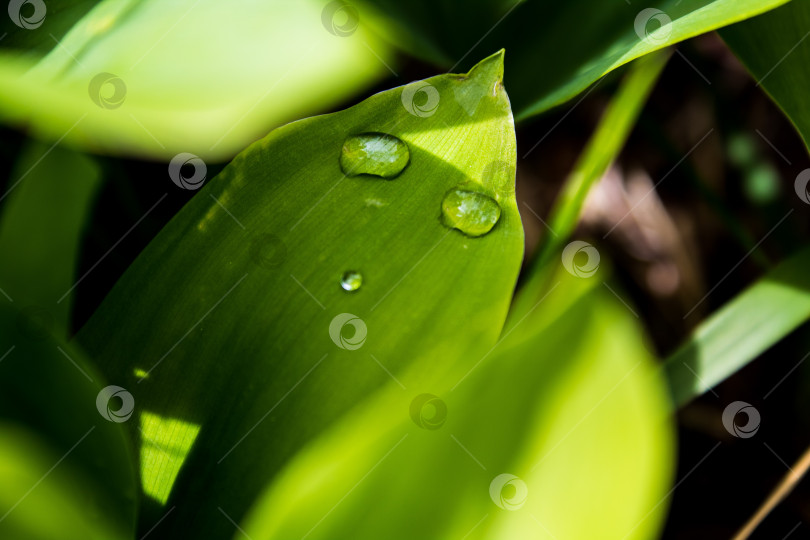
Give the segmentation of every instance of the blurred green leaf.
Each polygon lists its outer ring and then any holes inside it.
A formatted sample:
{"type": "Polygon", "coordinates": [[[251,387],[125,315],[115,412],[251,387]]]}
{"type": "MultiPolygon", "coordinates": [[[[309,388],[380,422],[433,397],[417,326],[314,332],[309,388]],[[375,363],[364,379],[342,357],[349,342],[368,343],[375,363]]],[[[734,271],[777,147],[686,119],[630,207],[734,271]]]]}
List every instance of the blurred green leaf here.
{"type": "MultiPolygon", "coordinates": [[[[0,538],[18,540],[130,540],[134,537],[136,515],[136,482],[131,451],[122,426],[103,417],[106,408],[97,408],[98,396],[103,384],[97,372],[89,366],[78,351],[56,341],[37,322],[0,305],[0,538]]],[[[98,407],[110,407],[113,413],[121,408],[109,400],[98,407]]]]}
{"type": "Polygon", "coordinates": [[[632,66],[616,95],[612,99],[596,130],[588,141],[573,170],[566,181],[550,215],[549,226],[556,235],[544,239],[541,255],[538,257],[537,264],[542,266],[544,256],[556,252],[574,231],[586,199],[591,187],[599,181],[622,149],[645,103],[669,57],[668,53],[654,53],[648,57],[640,59],[632,66]]]}
{"type": "MultiPolygon", "coordinates": [[[[367,31],[356,11],[333,12],[335,4],[319,0],[286,1],[282,0],[221,2],[210,0],[182,0],[176,2],[103,0],[77,23],[38,64],[11,52],[0,55],[0,119],[29,129],[42,138],[59,139],[92,151],[166,157],[187,151],[209,159],[229,157],[275,126],[313,112],[321,111],[388,71],[384,63],[390,60],[389,49],[367,31]]],[[[41,26],[30,30],[48,39],[48,16],[41,26]]]]}
{"type": "MultiPolygon", "coordinates": [[[[407,369],[438,374],[465,364],[494,345],[505,318],[522,257],[523,238],[514,192],[516,150],[513,120],[502,82],[503,52],[483,61],[467,75],[443,75],[377,94],[346,111],[307,119],[279,128],[243,152],[184,207],[128,270],[78,337],[111,378],[129,386],[152,427],[145,428],[143,445],[173,449],[170,456],[141,464],[143,487],[152,506],[140,523],[148,527],[171,506],[176,508],[160,526],[169,535],[226,537],[234,530],[227,517],[239,523],[267,482],[306,444],[347,411],[407,369]],[[340,169],[342,148],[348,137],[377,132],[399,138],[409,149],[409,165],[394,179],[354,174],[357,167],[358,154],[352,142],[346,175],[340,169]],[[458,189],[484,194],[499,204],[501,217],[490,233],[473,239],[442,224],[443,196],[458,189]],[[359,290],[347,292],[358,280],[344,273],[357,271],[363,278],[359,290]]],[[[368,151],[376,157],[391,149],[390,137],[371,142],[368,151]]]]}
{"type": "Polygon", "coordinates": [[[804,90],[810,83],[810,77],[806,67],[810,61],[810,42],[806,39],[810,34],[810,2],[806,0],[795,0],[780,8],[764,15],[724,29],[720,34],[757,81],[757,86],[761,86],[788,117],[804,140],[806,146],[810,149],[810,106],[804,90]]]}
{"type": "Polygon", "coordinates": [[[665,368],[676,406],[681,406],[721,382],[772,346],[810,318],[810,279],[806,270],[810,264],[810,249],[805,248],[783,262],[715,313],[700,325],[689,340],[667,359],[665,368]]]}
{"type": "Polygon", "coordinates": [[[58,147],[51,147],[43,143],[31,142],[15,165],[7,191],[0,196],[3,206],[0,215],[0,256],[7,263],[0,265],[0,295],[6,295],[0,301],[12,300],[15,307],[36,318],[56,335],[66,339],[68,333],[78,255],[81,245],[81,236],[90,207],[101,184],[101,175],[98,165],[89,157],[58,147]]]}
{"type": "Polygon", "coordinates": [[[355,409],[303,451],[287,466],[253,509],[243,530],[253,539],[414,538],[504,539],[509,538],[656,538],[666,511],[665,499],[672,473],[673,446],[665,388],[640,338],[643,332],[631,314],[598,281],[576,278],[561,271],[540,307],[531,317],[508,324],[500,342],[489,351],[437,376],[417,370],[398,375],[402,387],[392,383],[355,409]]]}
{"type": "Polygon", "coordinates": [[[446,66],[464,65],[480,51],[506,48],[509,52],[509,67],[506,82],[518,121],[568,101],[611,71],[640,56],[681,41],[748,18],[783,4],[788,0],[657,0],[641,4],[617,1],[569,0],[565,2],[546,2],[538,0],[478,0],[470,2],[424,0],[407,2],[395,0],[367,0],[393,28],[400,28],[393,41],[424,57],[446,66]]]}
{"type": "Polygon", "coordinates": [[[97,0],[11,0],[8,3],[8,16],[3,12],[0,21],[0,47],[17,50],[21,53],[35,57],[44,54],[53,49],[69,30],[99,2],[97,0]],[[41,28],[42,32],[33,31],[41,28]]]}
{"type": "Polygon", "coordinates": [[[546,292],[544,285],[549,278],[547,265],[552,258],[559,256],[562,246],[574,231],[589,191],[601,178],[620,152],[669,57],[668,53],[658,52],[635,62],[624,79],[617,93],[612,99],[598,125],[564,184],[550,214],[548,227],[554,233],[543,238],[534,259],[526,272],[525,284],[514,300],[511,310],[511,318],[521,318],[530,311],[542,294],[546,292]]]}

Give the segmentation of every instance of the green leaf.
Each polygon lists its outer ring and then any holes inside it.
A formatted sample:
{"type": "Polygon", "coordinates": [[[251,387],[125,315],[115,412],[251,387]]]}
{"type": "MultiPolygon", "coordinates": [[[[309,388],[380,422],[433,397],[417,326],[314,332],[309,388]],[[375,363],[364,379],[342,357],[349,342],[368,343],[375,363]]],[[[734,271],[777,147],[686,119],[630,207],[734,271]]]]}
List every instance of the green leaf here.
{"type": "Polygon", "coordinates": [[[113,412],[120,410],[117,405],[98,401],[103,384],[97,372],[88,365],[80,352],[51,338],[42,326],[5,306],[0,306],[0,537],[18,540],[131,540],[134,536],[136,513],[136,478],[130,446],[120,423],[109,421],[102,416],[110,407],[113,412]]]}
{"type": "Polygon", "coordinates": [[[97,163],[87,156],[58,147],[32,142],[25,148],[12,173],[8,189],[0,198],[3,211],[0,215],[0,258],[14,263],[0,265],[0,302],[10,301],[18,309],[37,319],[59,337],[67,338],[82,232],[91,204],[101,185],[101,175],[97,163]]]}
{"type": "Polygon", "coordinates": [[[700,325],[689,340],[667,359],[665,368],[676,406],[680,406],[721,382],[761,354],[810,318],[810,280],[806,271],[810,263],[810,249],[805,248],[783,262],[715,313],[700,325]]]}
{"type": "Polygon", "coordinates": [[[600,180],[623,147],[650,93],[669,57],[669,54],[657,53],[641,59],[631,68],[617,93],[612,99],[597,128],[589,140],[552,210],[550,221],[550,226],[563,241],[574,231],[589,191],[594,184],[600,180]]]}
{"type": "Polygon", "coordinates": [[[616,1],[570,0],[565,2],[509,1],[442,2],[438,7],[435,1],[368,0],[393,26],[401,29],[394,40],[418,54],[446,66],[464,65],[470,53],[504,47],[510,52],[510,68],[505,81],[519,121],[567,101],[613,70],[640,56],[687,39],[748,18],[784,4],[788,0],[657,0],[641,4],[616,1]]]}
{"type": "MultiPolygon", "coordinates": [[[[338,12],[330,19],[327,2],[318,0],[288,2],[283,0],[220,2],[213,0],[182,0],[174,2],[104,0],[78,22],[38,64],[10,53],[0,54],[0,118],[7,123],[25,126],[41,137],[61,140],[97,152],[168,157],[186,151],[210,159],[229,157],[266,132],[271,127],[332,105],[387,71],[388,48],[368,32],[352,11],[345,23],[338,12]]],[[[30,30],[48,39],[49,18],[40,28],[30,30]]]]}
{"type": "Polygon", "coordinates": [[[551,211],[549,226],[554,235],[544,237],[532,262],[526,273],[526,282],[512,303],[511,318],[521,318],[534,308],[535,304],[547,291],[546,285],[549,278],[548,263],[555,257],[559,256],[562,246],[574,231],[589,191],[602,177],[623,147],[652,89],[669,57],[667,53],[659,52],[640,59],[631,66],[617,93],[612,99],[597,127],[564,184],[560,194],[551,211]]]}
{"type": "Polygon", "coordinates": [[[238,523],[265,485],[302,447],[354,406],[405,370],[439,374],[482,354],[495,343],[505,318],[522,257],[523,237],[514,192],[516,150],[513,120],[502,82],[502,51],[483,61],[467,75],[443,75],[377,94],[345,111],[298,121],[276,130],[244,151],[185,206],[128,270],[78,337],[112,379],[121,381],[142,405],[140,422],[149,422],[142,446],[172,448],[170,459],[154,453],[141,463],[142,486],[152,506],[141,521],[142,528],[152,525],[170,507],[177,507],[160,526],[169,535],[226,537],[234,530],[222,512],[238,523]],[[442,202],[445,194],[458,188],[486,195],[500,206],[500,219],[489,233],[475,239],[442,224],[442,202]],[[354,167],[386,154],[388,144],[370,144],[366,157],[353,151],[345,175],[339,166],[346,138],[378,132],[399,138],[409,150],[409,165],[394,179],[354,174],[354,167]]]}
{"type": "Polygon", "coordinates": [[[53,49],[75,23],[88,13],[98,0],[57,0],[39,1],[9,0],[8,5],[8,17],[4,12],[0,18],[0,35],[4,36],[0,42],[0,47],[14,49],[27,55],[42,55],[53,49]]]}
{"type": "Polygon", "coordinates": [[[549,227],[556,235],[544,239],[542,251],[537,260],[537,265],[542,265],[546,256],[558,250],[562,243],[566,241],[575,229],[588,194],[592,186],[600,180],[623,147],[652,89],[668,60],[670,54],[656,53],[639,60],[629,71],[618,92],[612,99],[596,130],[589,140],[567,180],[551,212],[549,227]]]}
{"type": "Polygon", "coordinates": [[[783,111],[802,137],[806,146],[810,149],[810,107],[804,90],[810,82],[806,67],[810,61],[810,43],[807,39],[810,26],[810,3],[806,0],[796,0],[780,8],[764,15],[724,29],[720,35],[751,73],[757,82],[783,111]]]}
{"type": "Polygon", "coordinates": [[[243,531],[254,540],[357,538],[456,538],[479,539],[534,538],[655,538],[665,517],[665,500],[672,473],[673,446],[665,387],[640,339],[641,329],[628,310],[594,280],[582,280],[560,272],[546,301],[532,317],[509,324],[497,346],[446,374],[408,373],[363,403],[305,449],[283,470],[251,512],[243,531]],[[580,291],[575,301],[568,294],[574,290],[580,291]]]}

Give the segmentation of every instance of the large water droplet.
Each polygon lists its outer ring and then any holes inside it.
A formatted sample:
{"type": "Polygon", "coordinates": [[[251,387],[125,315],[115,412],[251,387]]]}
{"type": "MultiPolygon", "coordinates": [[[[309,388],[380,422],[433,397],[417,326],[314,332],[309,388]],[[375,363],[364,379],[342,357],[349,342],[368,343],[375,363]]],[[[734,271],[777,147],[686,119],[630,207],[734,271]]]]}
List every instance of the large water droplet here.
{"type": "Polygon", "coordinates": [[[363,276],[359,272],[353,271],[347,271],[342,275],[340,283],[342,288],[347,291],[354,291],[358,290],[361,286],[363,281],[363,276]]]}
{"type": "Polygon", "coordinates": [[[346,139],[343,145],[340,158],[340,165],[344,174],[348,176],[355,176],[365,174],[391,179],[399,175],[409,162],[410,156],[408,146],[400,139],[391,135],[380,133],[364,133],[351,136],[346,139]]]}
{"type": "Polygon", "coordinates": [[[454,188],[447,193],[442,202],[442,209],[443,221],[446,226],[457,229],[469,236],[476,237],[487,234],[499,220],[501,211],[500,207],[494,199],[482,193],[458,188],[454,188]]]}

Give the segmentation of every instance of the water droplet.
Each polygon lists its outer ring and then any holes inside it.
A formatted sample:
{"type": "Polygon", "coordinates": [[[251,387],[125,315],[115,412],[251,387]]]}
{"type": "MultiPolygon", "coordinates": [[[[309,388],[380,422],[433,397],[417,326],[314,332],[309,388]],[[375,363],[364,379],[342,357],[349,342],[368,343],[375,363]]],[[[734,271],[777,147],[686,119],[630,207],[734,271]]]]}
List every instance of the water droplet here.
{"type": "Polygon", "coordinates": [[[345,175],[354,176],[365,174],[377,176],[388,179],[394,178],[399,175],[409,163],[410,156],[408,146],[400,139],[391,135],[380,133],[365,133],[351,136],[346,139],[343,145],[340,158],[340,166],[345,175]]]}
{"type": "Polygon", "coordinates": [[[348,271],[343,274],[341,279],[340,284],[343,289],[347,291],[354,291],[358,290],[361,286],[363,281],[363,276],[359,272],[353,271],[348,271]]]}
{"type": "Polygon", "coordinates": [[[497,202],[487,195],[474,191],[455,188],[447,193],[442,202],[443,221],[446,226],[457,229],[469,236],[476,237],[487,234],[499,220],[501,211],[497,202]]]}

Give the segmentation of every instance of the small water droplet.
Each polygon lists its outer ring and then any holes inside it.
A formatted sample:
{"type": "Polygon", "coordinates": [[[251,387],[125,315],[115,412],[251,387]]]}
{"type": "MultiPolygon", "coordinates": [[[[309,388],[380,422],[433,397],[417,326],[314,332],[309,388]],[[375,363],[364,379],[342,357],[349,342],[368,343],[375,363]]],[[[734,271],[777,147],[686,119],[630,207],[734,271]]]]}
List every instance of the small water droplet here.
{"type": "Polygon", "coordinates": [[[454,188],[447,193],[442,202],[442,209],[443,221],[446,226],[457,229],[469,236],[474,237],[482,236],[488,233],[499,220],[501,211],[500,207],[494,199],[482,193],[458,188],[454,188]]]}
{"type": "Polygon", "coordinates": [[[340,158],[340,165],[343,172],[346,176],[357,176],[363,174],[373,175],[388,179],[394,178],[400,174],[409,163],[410,156],[408,146],[400,139],[391,135],[380,133],[364,133],[351,136],[346,139],[343,145],[340,158]]]}
{"type": "Polygon", "coordinates": [[[363,281],[363,276],[359,272],[353,271],[347,271],[342,275],[340,283],[342,289],[349,292],[358,290],[361,286],[363,281]]]}

